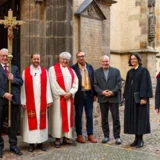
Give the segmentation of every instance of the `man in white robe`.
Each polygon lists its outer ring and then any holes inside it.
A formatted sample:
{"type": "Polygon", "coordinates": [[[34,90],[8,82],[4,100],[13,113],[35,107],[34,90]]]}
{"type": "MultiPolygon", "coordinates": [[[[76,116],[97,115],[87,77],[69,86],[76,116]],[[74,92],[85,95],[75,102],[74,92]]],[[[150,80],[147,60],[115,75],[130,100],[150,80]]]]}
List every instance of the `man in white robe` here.
{"type": "Polygon", "coordinates": [[[69,61],[71,57],[70,53],[66,52],[62,52],[59,56],[59,63],[49,68],[49,78],[52,94],[53,92],[53,106],[50,111],[49,119],[50,127],[49,131],[51,136],[56,138],[55,144],[56,148],[60,148],[60,138],[64,138],[63,141],[64,142],[72,144],[72,133],[74,117],[73,98],[78,88],[78,79],[74,71],[69,67],[68,68],[69,61]]]}
{"type": "Polygon", "coordinates": [[[24,81],[23,85],[21,89],[21,102],[23,109],[24,107],[23,114],[23,141],[29,143],[29,146],[28,151],[33,153],[34,149],[34,144],[37,144],[37,148],[42,149],[40,150],[46,151],[46,147],[43,144],[44,141],[48,140],[48,124],[47,107],[51,106],[51,104],[53,101],[51,93],[49,81],[48,76],[46,69],[45,69],[39,65],[40,63],[40,55],[36,53],[34,53],[31,57],[31,62],[32,64],[23,71],[22,76],[22,77],[24,81]]]}

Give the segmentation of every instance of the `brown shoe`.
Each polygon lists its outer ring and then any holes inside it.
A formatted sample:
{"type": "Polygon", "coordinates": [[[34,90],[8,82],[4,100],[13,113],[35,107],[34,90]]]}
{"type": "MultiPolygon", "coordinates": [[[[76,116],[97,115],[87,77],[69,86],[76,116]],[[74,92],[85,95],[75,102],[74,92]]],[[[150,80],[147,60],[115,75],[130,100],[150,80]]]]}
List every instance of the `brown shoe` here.
{"type": "Polygon", "coordinates": [[[88,140],[92,143],[97,143],[97,140],[92,136],[94,135],[90,135],[89,137],[88,135],[88,140]]]}
{"type": "Polygon", "coordinates": [[[77,142],[81,143],[85,143],[85,141],[82,135],[79,135],[77,138],[77,142]]]}

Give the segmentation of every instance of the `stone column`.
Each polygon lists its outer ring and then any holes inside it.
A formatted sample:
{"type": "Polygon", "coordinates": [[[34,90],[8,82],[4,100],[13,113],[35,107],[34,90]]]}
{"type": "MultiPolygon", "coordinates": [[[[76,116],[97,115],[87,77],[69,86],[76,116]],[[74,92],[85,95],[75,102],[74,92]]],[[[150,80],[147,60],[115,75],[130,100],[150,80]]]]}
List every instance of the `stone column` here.
{"type": "Polygon", "coordinates": [[[22,0],[20,5],[21,7],[21,17],[20,17],[25,23],[21,28],[21,43],[20,41],[21,47],[20,46],[21,54],[21,66],[22,70],[27,66],[30,64],[30,55],[33,53],[37,53],[41,54],[41,59],[42,59],[41,63],[45,66],[46,45],[45,40],[45,10],[45,3],[37,3],[33,0],[32,1],[26,0],[22,0]]]}
{"type": "MultiPolygon", "coordinates": [[[[71,53],[72,55],[73,49],[73,0],[52,0],[53,2],[53,9],[52,14],[53,26],[49,25],[49,30],[52,30],[53,34],[52,40],[53,44],[53,48],[54,62],[55,64],[58,60],[58,54],[63,51],[67,51],[71,53]]],[[[49,31],[48,33],[50,33],[49,31]]],[[[49,34],[48,36],[50,36],[49,34]]],[[[49,41],[51,40],[47,40],[49,41]]],[[[49,43],[51,42],[47,42],[49,43]]]]}
{"type": "Polygon", "coordinates": [[[35,0],[22,0],[21,3],[21,19],[25,21],[25,25],[22,26],[21,33],[21,63],[22,69],[23,69],[30,64],[30,55],[34,52],[40,53],[41,57],[41,64],[47,68],[52,65],[56,63],[57,63],[59,53],[63,51],[67,51],[71,53],[72,54],[73,33],[72,18],[73,20],[72,2],[74,0],[46,0],[42,2],[35,2],[35,0]]]}
{"type": "Polygon", "coordinates": [[[157,20],[156,25],[156,47],[159,51],[160,49],[160,0],[157,0],[156,3],[156,22],[157,20]]]}

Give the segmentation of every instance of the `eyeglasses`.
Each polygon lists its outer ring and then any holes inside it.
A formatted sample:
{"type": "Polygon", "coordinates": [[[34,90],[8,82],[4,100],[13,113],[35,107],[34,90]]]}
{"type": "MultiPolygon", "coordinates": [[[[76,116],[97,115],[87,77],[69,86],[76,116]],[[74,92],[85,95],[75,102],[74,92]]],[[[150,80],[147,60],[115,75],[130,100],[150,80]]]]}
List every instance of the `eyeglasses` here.
{"type": "Polygon", "coordinates": [[[77,58],[84,58],[86,56],[84,55],[80,56],[77,56],[77,58]]]}
{"type": "Polygon", "coordinates": [[[0,56],[4,58],[4,57],[8,57],[8,55],[0,55],[0,56]]]}
{"type": "Polygon", "coordinates": [[[62,58],[63,61],[69,61],[69,59],[62,58]]]}

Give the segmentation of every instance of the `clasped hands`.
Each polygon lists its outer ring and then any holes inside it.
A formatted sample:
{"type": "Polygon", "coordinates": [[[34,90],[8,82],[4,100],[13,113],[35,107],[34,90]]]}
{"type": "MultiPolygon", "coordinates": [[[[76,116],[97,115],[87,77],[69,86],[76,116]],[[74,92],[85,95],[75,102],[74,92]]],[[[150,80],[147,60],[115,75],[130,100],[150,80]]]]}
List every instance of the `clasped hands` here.
{"type": "Polygon", "coordinates": [[[147,100],[143,99],[141,99],[140,102],[141,105],[143,105],[147,103],[147,100]]]}
{"type": "Polygon", "coordinates": [[[107,97],[113,96],[113,92],[107,89],[108,90],[104,90],[102,93],[102,95],[106,96],[107,97]]]}
{"type": "Polygon", "coordinates": [[[72,95],[72,93],[68,92],[63,95],[63,96],[66,100],[70,98],[72,95]]]}

